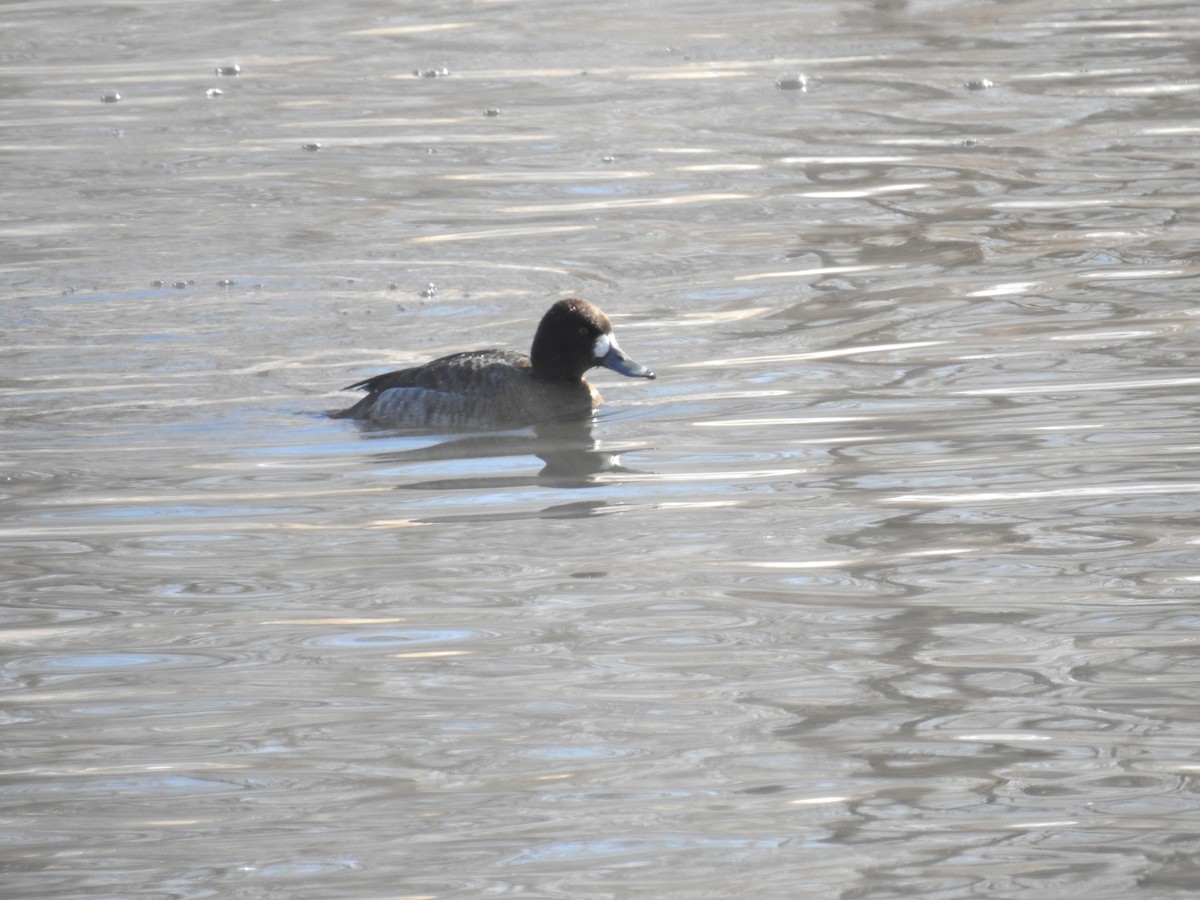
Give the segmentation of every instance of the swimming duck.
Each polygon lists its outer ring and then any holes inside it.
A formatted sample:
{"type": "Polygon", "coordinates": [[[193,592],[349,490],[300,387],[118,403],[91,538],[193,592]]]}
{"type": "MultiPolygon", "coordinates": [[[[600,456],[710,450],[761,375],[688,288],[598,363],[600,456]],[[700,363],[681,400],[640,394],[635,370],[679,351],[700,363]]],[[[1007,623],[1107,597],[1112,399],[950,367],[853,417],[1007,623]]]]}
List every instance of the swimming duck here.
{"type": "Polygon", "coordinates": [[[455,430],[505,429],[588,416],[599,406],[602,397],[583,377],[588,368],[603,366],[630,377],[655,378],[655,373],[626,356],[617,343],[610,321],[597,307],[579,298],[557,301],[543,317],[537,329],[529,356],[508,350],[490,349],[455,353],[415,367],[374,376],[345,388],[367,390],[367,396],[348,408],[331,414],[336,418],[352,418],[390,427],[445,428],[455,430]]]}

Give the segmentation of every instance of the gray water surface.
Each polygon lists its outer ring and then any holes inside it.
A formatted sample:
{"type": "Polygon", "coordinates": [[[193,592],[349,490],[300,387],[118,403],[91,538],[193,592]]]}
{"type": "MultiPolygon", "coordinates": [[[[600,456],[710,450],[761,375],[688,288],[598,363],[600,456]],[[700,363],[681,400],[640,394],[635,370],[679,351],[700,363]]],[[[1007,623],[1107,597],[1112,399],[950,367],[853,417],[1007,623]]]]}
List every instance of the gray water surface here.
{"type": "Polygon", "coordinates": [[[0,32],[0,353],[2,705],[0,876],[5,897],[606,898],[1184,898],[1200,887],[1200,504],[1196,279],[1199,14],[1193,4],[1117,2],[587,3],[45,3],[7,3],[0,32]],[[341,385],[457,349],[527,346],[538,317],[556,298],[587,296],[612,316],[624,349],[660,374],[654,383],[595,374],[608,403],[596,421],[564,434],[420,435],[368,430],[321,415],[354,399],[341,385]]]}

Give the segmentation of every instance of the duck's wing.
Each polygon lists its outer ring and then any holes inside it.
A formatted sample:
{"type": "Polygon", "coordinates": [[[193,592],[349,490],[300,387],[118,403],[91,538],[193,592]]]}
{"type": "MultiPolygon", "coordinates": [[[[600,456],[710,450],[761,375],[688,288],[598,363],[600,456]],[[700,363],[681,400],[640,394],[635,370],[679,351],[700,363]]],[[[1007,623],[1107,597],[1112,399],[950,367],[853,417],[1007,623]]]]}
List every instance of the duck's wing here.
{"type": "Polygon", "coordinates": [[[494,383],[499,372],[506,367],[528,368],[530,364],[528,357],[514,351],[498,350],[477,350],[458,353],[439,358],[423,365],[381,374],[350,385],[344,390],[364,390],[373,395],[392,388],[425,388],[452,393],[466,393],[494,383]]]}
{"type": "Polygon", "coordinates": [[[350,407],[332,414],[336,418],[352,418],[372,421],[378,424],[401,426],[465,426],[474,423],[487,424],[502,414],[507,392],[514,382],[529,378],[530,366],[528,358],[516,352],[499,350],[484,350],[453,354],[420,366],[382,374],[351,385],[348,389],[366,390],[369,394],[350,407]]]}

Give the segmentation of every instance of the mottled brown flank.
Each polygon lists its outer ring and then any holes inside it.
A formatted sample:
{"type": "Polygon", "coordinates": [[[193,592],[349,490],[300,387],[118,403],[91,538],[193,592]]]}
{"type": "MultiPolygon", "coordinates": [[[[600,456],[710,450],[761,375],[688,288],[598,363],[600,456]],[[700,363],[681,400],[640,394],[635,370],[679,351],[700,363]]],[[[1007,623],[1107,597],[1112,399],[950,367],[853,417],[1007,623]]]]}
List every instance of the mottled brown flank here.
{"type": "Polygon", "coordinates": [[[352,386],[370,391],[361,401],[334,416],[369,420],[383,425],[419,427],[474,428],[516,427],[567,418],[583,417],[592,413],[602,398],[586,381],[547,380],[536,377],[529,358],[513,351],[481,350],[450,355],[420,366],[380,375],[352,386]]]}

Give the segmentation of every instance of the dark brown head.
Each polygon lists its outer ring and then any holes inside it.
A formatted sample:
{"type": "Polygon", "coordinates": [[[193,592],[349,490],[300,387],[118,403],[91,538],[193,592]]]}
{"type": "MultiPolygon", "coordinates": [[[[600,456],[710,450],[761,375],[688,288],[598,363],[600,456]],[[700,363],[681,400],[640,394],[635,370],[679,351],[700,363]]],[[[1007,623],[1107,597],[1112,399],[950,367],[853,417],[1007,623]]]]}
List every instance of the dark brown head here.
{"type": "Polygon", "coordinates": [[[656,378],[654,373],[625,355],[616,342],[609,319],[595,306],[581,299],[567,299],[555,303],[541,320],[535,335],[530,355],[534,374],[538,378],[576,382],[592,367],[603,366],[630,377],[656,378]]]}

